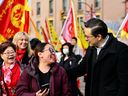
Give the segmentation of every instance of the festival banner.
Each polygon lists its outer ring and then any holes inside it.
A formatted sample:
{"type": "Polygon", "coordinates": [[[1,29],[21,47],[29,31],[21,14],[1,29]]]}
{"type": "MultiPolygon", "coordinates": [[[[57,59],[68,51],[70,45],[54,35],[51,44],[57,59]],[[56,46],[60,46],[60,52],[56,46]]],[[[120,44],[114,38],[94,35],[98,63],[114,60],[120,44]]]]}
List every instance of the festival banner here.
{"type": "MultiPolygon", "coordinates": [[[[24,18],[25,21],[25,13],[26,9],[24,8],[26,8],[25,3],[27,1],[23,0],[1,0],[4,2],[0,2],[0,10],[1,8],[0,13],[0,37],[1,35],[4,39],[8,39],[13,37],[15,33],[24,29],[24,25],[26,23],[22,22],[24,18]],[[22,26],[23,28],[21,28],[22,26]]],[[[27,18],[26,20],[28,20],[27,18]]]]}
{"type": "Polygon", "coordinates": [[[62,45],[56,32],[54,27],[50,22],[49,20],[48,22],[48,26],[50,34],[50,37],[51,43],[54,47],[56,51],[60,51],[62,45]]]}
{"type": "Polygon", "coordinates": [[[66,19],[63,26],[61,33],[61,35],[63,38],[65,42],[71,42],[72,37],[74,37],[76,32],[75,31],[75,27],[74,22],[75,24],[74,19],[75,19],[74,15],[75,17],[73,9],[72,2],[71,3],[70,8],[66,19]]]}

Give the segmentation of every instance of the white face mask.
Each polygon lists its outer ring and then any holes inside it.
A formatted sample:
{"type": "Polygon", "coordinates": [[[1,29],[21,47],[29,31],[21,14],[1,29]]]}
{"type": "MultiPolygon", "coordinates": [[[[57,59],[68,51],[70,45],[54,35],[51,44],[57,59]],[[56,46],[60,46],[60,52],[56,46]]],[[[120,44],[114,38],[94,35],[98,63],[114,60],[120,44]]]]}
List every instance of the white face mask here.
{"type": "Polygon", "coordinates": [[[67,55],[69,54],[69,49],[68,48],[64,48],[63,51],[64,54],[67,55]]]}

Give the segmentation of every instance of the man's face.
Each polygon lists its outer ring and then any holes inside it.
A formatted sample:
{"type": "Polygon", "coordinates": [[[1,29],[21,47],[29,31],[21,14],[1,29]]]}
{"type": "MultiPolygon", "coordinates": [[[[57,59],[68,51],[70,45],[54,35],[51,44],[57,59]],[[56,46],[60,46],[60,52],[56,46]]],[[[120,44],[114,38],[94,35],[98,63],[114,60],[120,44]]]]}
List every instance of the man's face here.
{"type": "Polygon", "coordinates": [[[91,46],[97,46],[99,41],[98,37],[94,37],[91,33],[91,28],[84,28],[86,40],[88,41],[90,47],[91,46]]]}
{"type": "Polygon", "coordinates": [[[72,39],[71,42],[72,45],[76,45],[77,43],[75,39],[72,39]]]}

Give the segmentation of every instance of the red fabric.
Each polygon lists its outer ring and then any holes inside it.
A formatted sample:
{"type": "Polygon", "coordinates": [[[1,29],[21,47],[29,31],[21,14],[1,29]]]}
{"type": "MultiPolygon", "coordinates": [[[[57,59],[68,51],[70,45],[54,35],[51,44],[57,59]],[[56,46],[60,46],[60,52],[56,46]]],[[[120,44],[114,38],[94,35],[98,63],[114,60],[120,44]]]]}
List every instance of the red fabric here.
{"type": "MultiPolygon", "coordinates": [[[[11,77],[11,81],[10,85],[8,85],[6,84],[8,88],[9,92],[9,96],[16,96],[15,91],[15,87],[20,77],[20,66],[16,63],[12,69],[11,70],[12,74],[11,77]],[[14,93],[11,91],[14,90],[14,93]]],[[[4,83],[2,83],[2,88],[4,92],[3,94],[7,94],[6,93],[5,89],[4,91],[5,87],[3,84],[4,83]]],[[[2,69],[2,74],[4,72],[2,69]]],[[[1,83],[2,81],[3,82],[3,79],[2,79],[1,83]]]]}
{"type": "Polygon", "coordinates": [[[47,20],[45,18],[45,23],[46,29],[47,33],[46,31],[49,41],[50,39],[50,34],[48,24],[47,20]]]}
{"type": "Polygon", "coordinates": [[[128,33],[128,20],[127,20],[123,29],[124,31],[128,33]]]}
{"type": "Polygon", "coordinates": [[[48,38],[45,31],[44,30],[44,29],[41,25],[41,31],[43,32],[41,32],[44,38],[44,40],[47,44],[48,42],[48,38]]]}
{"type": "Polygon", "coordinates": [[[16,60],[20,62],[22,61],[23,57],[25,54],[27,50],[25,49],[23,50],[17,50],[16,53],[16,60]]]}
{"type": "Polygon", "coordinates": [[[62,29],[62,35],[63,39],[67,42],[71,42],[71,38],[75,36],[75,32],[74,19],[74,14],[72,6],[72,4],[68,13],[66,21],[65,20],[64,25],[62,29]]]}
{"type": "Polygon", "coordinates": [[[77,83],[78,88],[80,88],[80,80],[78,78],[77,83]]]}
{"type": "Polygon", "coordinates": [[[4,0],[2,4],[0,6],[1,11],[0,9],[0,16],[1,14],[0,19],[0,27],[1,25],[0,30],[1,30],[0,33],[3,37],[7,39],[13,37],[15,33],[19,31],[22,24],[21,18],[22,18],[24,11],[24,7],[21,7],[25,5],[25,0],[4,0]]]}
{"type": "MultiPolygon", "coordinates": [[[[10,87],[11,81],[12,72],[10,66],[8,67],[5,66],[5,64],[3,64],[2,69],[4,76],[4,80],[8,87],[9,85],[10,87]]],[[[14,63],[13,66],[14,68],[14,63]]]]}
{"type": "Polygon", "coordinates": [[[24,31],[28,33],[29,31],[30,20],[30,16],[29,11],[25,11],[25,22],[24,27],[24,31]]]}

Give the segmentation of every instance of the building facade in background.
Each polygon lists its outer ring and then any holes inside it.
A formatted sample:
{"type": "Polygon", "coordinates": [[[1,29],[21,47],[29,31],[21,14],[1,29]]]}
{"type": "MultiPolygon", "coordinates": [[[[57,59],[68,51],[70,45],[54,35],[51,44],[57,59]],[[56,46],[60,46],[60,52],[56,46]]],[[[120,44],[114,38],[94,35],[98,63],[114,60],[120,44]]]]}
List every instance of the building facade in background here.
{"type": "MultiPolygon", "coordinates": [[[[119,26],[123,19],[125,15],[128,8],[128,7],[125,6],[128,6],[125,1],[128,1],[126,0],[74,0],[74,5],[75,13],[77,18],[81,23],[81,20],[85,21],[89,19],[87,18],[97,17],[105,21],[110,28],[117,31],[119,26]]],[[[61,32],[61,31],[64,21],[66,18],[70,5],[70,0],[31,0],[31,6],[32,10],[31,15],[32,20],[34,21],[37,28],[39,32],[41,32],[40,27],[41,26],[46,30],[45,24],[45,20],[49,20],[53,25],[55,29],[59,36],[61,32]]],[[[34,31],[32,27],[31,25],[30,30],[33,34],[34,31]]],[[[34,35],[30,36],[33,37],[34,35]]]]}

